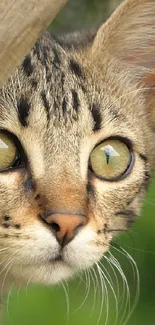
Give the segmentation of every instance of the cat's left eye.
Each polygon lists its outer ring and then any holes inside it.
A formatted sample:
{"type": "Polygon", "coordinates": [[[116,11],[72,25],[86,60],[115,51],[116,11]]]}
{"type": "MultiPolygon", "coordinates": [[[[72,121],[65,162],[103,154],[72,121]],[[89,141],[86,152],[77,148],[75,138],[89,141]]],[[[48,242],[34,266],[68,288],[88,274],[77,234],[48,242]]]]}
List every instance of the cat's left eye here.
{"type": "Polygon", "coordinates": [[[117,181],[126,176],[130,170],[130,166],[132,165],[133,157],[132,153],[130,151],[129,147],[122,141],[118,139],[108,139],[103,142],[95,147],[90,156],[90,168],[93,173],[98,177],[105,180],[110,181],[117,181]]]}
{"type": "Polygon", "coordinates": [[[8,133],[1,131],[0,132],[0,171],[6,170],[10,168],[18,165],[19,161],[19,155],[18,150],[16,146],[15,142],[8,133]]]}

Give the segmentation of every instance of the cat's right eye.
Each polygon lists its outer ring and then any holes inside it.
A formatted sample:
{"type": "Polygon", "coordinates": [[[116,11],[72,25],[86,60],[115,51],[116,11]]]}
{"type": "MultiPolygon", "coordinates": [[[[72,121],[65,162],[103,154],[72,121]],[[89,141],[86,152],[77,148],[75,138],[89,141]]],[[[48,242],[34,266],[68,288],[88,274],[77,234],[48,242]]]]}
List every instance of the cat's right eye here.
{"type": "Polygon", "coordinates": [[[95,175],[96,176],[102,179],[109,181],[117,181],[128,175],[130,171],[133,164],[133,155],[129,148],[126,144],[122,139],[114,138],[109,138],[94,148],[90,156],[90,169],[95,175]]]}
{"type": "Polygon", "coordinates": [[[18,158],[18,151],[15,143],[10,136],[6,133],[2,131],[0,131],[0,171],[6,170],[14,166],[15,163],[18,158]]]}

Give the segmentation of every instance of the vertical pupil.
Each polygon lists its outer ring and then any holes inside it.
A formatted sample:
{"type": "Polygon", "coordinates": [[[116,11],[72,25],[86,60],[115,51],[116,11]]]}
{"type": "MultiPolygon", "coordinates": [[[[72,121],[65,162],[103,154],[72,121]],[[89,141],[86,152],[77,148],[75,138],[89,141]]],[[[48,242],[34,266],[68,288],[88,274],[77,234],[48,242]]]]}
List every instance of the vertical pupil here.
{"type": "Polygon", "coordinates": [[[109,164],[110,158],[110,153],[109,152],[105,152],[106,156],[106,160],[107,164],[109,164]]]}
{"type": "Polygon", "coordinates": [[[111,154],[110,151],[111,151],[109,147],[107,146],[102,150],[104,150],[106,158],[107,166],[110,162],[110,158],[111,154]]]}

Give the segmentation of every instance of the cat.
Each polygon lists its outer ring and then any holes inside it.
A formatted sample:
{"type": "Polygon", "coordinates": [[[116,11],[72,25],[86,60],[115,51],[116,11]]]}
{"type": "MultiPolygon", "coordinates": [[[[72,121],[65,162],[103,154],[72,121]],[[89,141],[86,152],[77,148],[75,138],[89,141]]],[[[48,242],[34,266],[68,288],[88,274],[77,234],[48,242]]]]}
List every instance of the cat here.
{"type": "Polygon", "coordinates": [[[109,249],[112,238],[129,227],[140,212],[144,196],[149,185],[155,160],[155,111],[154,107],[155,63],[155,0],[125,0],[104,24],[89,34],[74,33],[73,36],[51,37],[46,31],[40,38],[9,80],[6,86],[0,90],[0,280],[1,290],[13,283],[35,283],[49,285],[68,279],[82,270],[89,268],[103,256],[109,249]]]}

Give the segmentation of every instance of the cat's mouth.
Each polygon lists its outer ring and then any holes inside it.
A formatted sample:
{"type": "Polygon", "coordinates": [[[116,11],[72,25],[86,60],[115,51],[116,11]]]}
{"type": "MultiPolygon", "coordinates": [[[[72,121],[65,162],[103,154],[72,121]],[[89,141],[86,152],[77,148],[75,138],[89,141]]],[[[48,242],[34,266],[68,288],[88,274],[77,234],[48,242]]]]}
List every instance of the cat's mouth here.
{"type": "Polygon", "coordinates": [[[13,251],[15,258],[10,272],[14,277],[19,279],[21,283],[25,283],[30,280],[33,283],[38,284],[55,284],[66,279],[68,279],[82,270],[92,267],[92,265],[98,261],[108,249],[108,243],[103,237],[100,243],[98,237],[95,231],[89,227],[86,228],[82,231],[69,243],[65,247],[60,247],[53,235],[51,237],[51,232],[39,226],[35,228],[35,234],[34,230],[30,228],[28,234],[30,239],[21,241],[20,249],[17,249],[17,254],[13,251]],[[22,267],[21,264],[21,259],[22,261],[22,267]]]}
{"type": "Polygon", "coordinates": [[[55,257],[50,259],[51,264],[52,263],[57,262],[65,262],[63,257],[61,253],[59,254],[55,257]]]}

